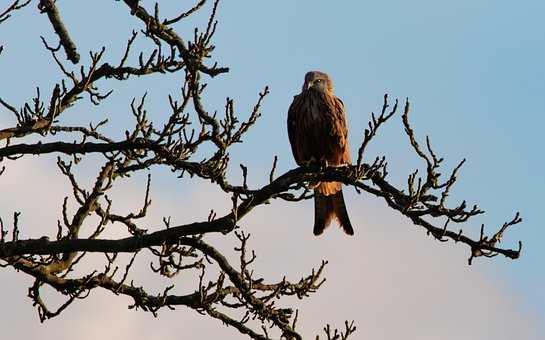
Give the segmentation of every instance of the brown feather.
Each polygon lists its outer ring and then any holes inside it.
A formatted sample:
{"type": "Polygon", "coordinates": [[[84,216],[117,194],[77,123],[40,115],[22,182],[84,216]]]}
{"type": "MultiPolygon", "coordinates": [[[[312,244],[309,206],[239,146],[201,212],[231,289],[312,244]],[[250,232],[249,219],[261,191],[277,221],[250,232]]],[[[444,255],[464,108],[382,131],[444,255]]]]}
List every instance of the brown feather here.
{"type": "Polygon", "coordinates": [[[315,195],[314,199],[315,205],[315,218],[313,232],[315,236],[322,234],[325,229],[330,223],[333,218],[334,211],[331,202],[330,196],[325,196],[321,194],[315,189],[315,195]]]}
{"type": "Polygon", "coordinates": [[[339,224],[343,229],[346,234],[350,235],[354,235],[354,231],[350,221],[344,199],[342,190],[339,190],[335,195],[331,196],[335,218],[338,220],[339,224]]]}
{"type": "Polygon", "coordinates": [[[347,140],[347,130],[344,111],[344,106],[341,101],[332,94],[320,92],[312,89],[306,91],[295,97],[288,111],[288,132],[295,160],[300,166],[312,160],[317,162],[327,160],[329,165],[341,165],[350,163],[350,155],[347,140]]]}
{"type": "MultiPolygon", "coordinates": [[[[288,111],[288,133],[293,155],[298,165],[302,166],[314,163],[337,166],[351,163],[350,154],[347,139],[348,132],[343,102],[333,94],[333,85],[327,74],[315,71],[306,74],[302,92],[295,97],[288,111]],[[317,79],[321,80],[320,86],[307,88],[307,83],[317,79]]],[[[316,235],[321,234],[333,219],[337,219],[347,234],[353,235],[353,230],[346,209],[342,192],[342,184],[338,182],[320,182],[315,184],[315,220],[314,231],[316,235]]]]}
{"type": "Polygon", "coordinates": [[[315,218],[314,229],[313,231],[315,235],[320,235],[330,224],[334,218],[338,221],[340,226],[347,235],[354,235],[354,231],[349,218],[345,204],[342,190],[337,191],[334,195],[322,195],[318,190],[315,190],[315,218]]]}

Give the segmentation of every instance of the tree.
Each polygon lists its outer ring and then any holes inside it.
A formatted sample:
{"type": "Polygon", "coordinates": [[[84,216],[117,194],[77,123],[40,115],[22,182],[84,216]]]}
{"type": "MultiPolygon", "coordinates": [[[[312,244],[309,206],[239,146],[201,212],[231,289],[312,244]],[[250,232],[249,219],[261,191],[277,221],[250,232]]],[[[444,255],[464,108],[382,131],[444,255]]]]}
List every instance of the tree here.
{"type": "MultiPolygon", "coordinates": [[[[490,235],[486,235],[484,225],[477,240],[449,228],[450,224],[463,223],[484,212],[476,205],[469,207],[465,201],[453,207],[448,206],[447,199],[464,159],[445,177],[440,175],[442,159],[433,151],[429,137],[421,146],[409,121],[410,105],[408,99],[402,104],[392,103],[386,94],[379,115],[373,114],[362,139],[355,164],[338,168],[313,165],[294,169],[277,176],[275,156],[267,185],[252,189],[247,183],[248,168],[241,164],[242,177],[236,184],[228,180],[229,154],[235,144],[243,141],[247,133],[258,120],[262,103],[269,92],[268,87],[259,93],[254,107],[246,118],[236,113],[234,100],[227,98],[222,114],[216,114],[206,101],[207,84],[215,77],[228,75],[228,68],[209,63],[214,47],[212,42],[217,26],[218,0],[208,9],[202,0],[187,11],[171,15],[159,12],[159,6],[148,9],[138,1],[123,0],[127,13],[135,17],[139,30],[129,36],[125,51],[115,63],[106,62],[107,52],[105,48],[90,53],[90,63],[81,60],[77,44],[72,40],[54,0],[40,0],[37,8],[48,17],[59,39],[58,47],[42,37],[43,45],[60,71],[61,81],[53,81],[46,89],[47,95],[39,87],[35,96],[25,103],[15,104],[0,95],[0,102],[5,112],[13,114],[14,124],[0,130],[2,171],[9,171],[9,166],[22,157],[57,156],[57,166],[72,188],[60,209],[61,216],[53,230],[57,237],[26,238],[22,236],[30,228],[19,223],[20,212],[15,212],[12,219],[1,219],[0,257],[4,266],[12,267],[35,279],[28,293],[42,321],[60,315],[72,302],[85,298],[94,288],[102,288],[116,295],[130,296],[134,302],[130,307],[154,313],[165,307],[184,306],[216,319],[257,340],[273,337],[301,338],[295,326],[299,312],[289,307],[280,307],[287,296],[308,297],[321,287],[326,261],[296,282],[256,277],[252,268],[256,254],[248,249],[249,227],[244,218],[257,207],[278,199],[297,203],[313,197],[308,185],[321,180],[335,180],[383,199],[391,209],[398,211],[439,241],[452,241],[470,248],[469,265],[475,257],[491,257],[500,254],[515,260],[520,255],[521,243],[516,250],[499,247],[502,236],[512,226],[522,221],[518,214],[490,235]],[[209,181],[231,197],[232,209],[218,214],[212,211],[207,220],[175,226],[169,218],[164,218],[162,226],[141,225],[151,203],[150,191],[152,174],[165,168],[171,170],[173,177],[198,178],[209,181]],[[129,111],[135,122],[125,126],[124,136],[110,129],[108,119],[88,124],[68,125],[66,115],[88,101],[98,106],[109,99],[113,88],[134,77],[165,76],[170,73],[183,75],[184,81],[179,94],[168,95],[169,115],[165,117],[147,111],[146,96],[130,99],[129,111]],[[418,170],[408,175],[407,188],[400,189],[389,183],[386,157],[379,157],[366,164],[368,146],[381,129],[398,111],[402,111],[404,131],[415,154],[424,162],[425,173],[419,177],[418,170]],[[173,278],[181,272],[195,274],[195,289],[180,295],[170,284],[159,295],[131,280],[131,268],[142,264],[142,252],[154,257],[152,271],[166,278],[173,278]],[[116,213],[114,201],[108,195],[114,187],[129,177],[138,179],[141,173],[147,174],[142,207],[126,214],[116,213]],[[211,11],[204,28],[185,38],[173,28],[179,23],[207,9],[211,11]],[[220,251],[221,241],[213,241],[210,236],[218,233],[236,235],[240,243],[234,252],[220,251]],[[60,306],[53,307],[42,298],[42,290],[46,285],[67,298],[60,306]],[[83,163],[97,166],[93,184],[86,187],[78,174],[83,163]],[[94,253],[103,254],[103,269],[85,272],[83,261],[94,253]],[[125,234],[121,237],[105,236],[112,225],[123,226],[125,234]],[[128,261],[123,261],[121,254],[130,254],[128,261]],[[217,273],[215,280],[205,279],[217,273]]],[[[347,338],[356,331],[353,323],[347,322],[341,331],[325,326],[323,335],[329,339],[347,338]]],[[[13,1],[0,15],[0,24],[10,19],[31,2],[13,1]]]]}

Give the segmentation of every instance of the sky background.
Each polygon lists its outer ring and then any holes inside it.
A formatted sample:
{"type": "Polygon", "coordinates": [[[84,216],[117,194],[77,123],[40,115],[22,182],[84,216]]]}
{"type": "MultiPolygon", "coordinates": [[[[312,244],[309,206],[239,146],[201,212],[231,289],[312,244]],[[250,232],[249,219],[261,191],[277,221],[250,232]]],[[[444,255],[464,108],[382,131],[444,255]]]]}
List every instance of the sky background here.
{"type": "MultiPolygon", "coordinates": [[[[238,113],[246,118],[265,84],[272,92],[264,101],[263,116],[247,135],[244,143],[232,148],[231,180],[239,180],[239,162],[249,167],[249,186],[265,184],[274,155],[279,155],[278,174],[294,167],[285,128],[286,112],[293,96],[299,92],[305,72],[319,69],[332,75],[336,93],[346,104],[353,157],[371,112],[380,110],[384,93],[401,100],[408,97],[412,104],[411,121],[421,141],[429,134],[436,152],[445,158],[446,173],[463,158],[468,158],[450,200],[454,206],[461,198],[477,204],[488,213],[464,227],[469,235],[477,232],[481,222],[494,229],[520,211],[525,221],[505,235],[503,246],[510,247],[523,240],[523,257],[515,262],[505,258],[477,259],[472,267],[467,265],[468,249],[462,245],[436,243],[377,198],[345,189],[345,198],[357,236],[350,238],[333,226],[320,238],[312,237],[312,202],[293,204],[277,202],[261,207],[240,224],[253,235],[250,245],[258,254],[257,271],[274,282],[285,274],[294,281],[327,258],[326,284],[309,300],[294,303],[301,309],[300,330],[309,339],[328,321],[340,327],[345,319],[355,319],[358,326],[357,339],[528,339],[545,339],[545,283],[541,195],[545,190],[542,128],[545,124],[545,28],[542,19],[544,1],[352,1],[307,1],[223,2],[219,7],[215,59],[232,70],[210,82],[206,99],[210,110],[222,110],[226,96],[235,99],[238,113]]],[[[26,293],[31,280],[9,268],[0,271],[1,292],[0,324],[9,338],[92,339],[99,337],[145,339],[211,338],[242,339],[242,335],[190,310],[161,311],[158,318],[125,309],[130,300],[95,290],[88,299],[74,304],[62,315],[41,325],[26,293]]],[[[57,40],[47,19],[33,3],[0,25],[0,43],[6,48],[0,57],[0,97],[18,107],[31,98],[37,85],[47,95],[61,76],[38,37],[42,34],[53,46],[57,40]]],[[[14,210],[22,212],[22,236],[30,237],[55,233],[63,197],[69,193],[69,187],[54,165],[56,154],[9,163],[6,174],[0,177],[0,217],[10,221],[14,210]]],[[[57,3],[85,64],[88,51],[106,47],[106,61],[118,61],[132,29],[143,28],[120,1],[61,1],[57,3]]],[[[177,93],[184,74],[137,79],[121,83],[110,81],[98,83],[104,89],[115,88],[115,94],[96,109],[85,100],[62,115],[66,124],[96,123],[108,116],[111,120],[105,131],[121,137],[130,118],[128,103],[148,91],[148,111],[158,123],[165,117],[168,93],[177,93]]],[[[177,224],[206,218],[211,207],[221,214],[229,209],[230,199],[206,182],[175,178],[167,171],[153,171],[153,206],[145,222],[158,227],[162,217],[170,214],[177,224]]],[[[399,117],[395,117],[370,146],[368,160],[383,154],[389,159],[390,181],[403,187],[408,173],[423,165],[409,148],[399,117]]],[[[139,177],[115,187],[118,212],[140,207],[145,184],[139,177]]],[[[144,259],[133,275],[140,281],[160,290],[168,283],[147,272],[148,264],[144,259]]],[[[175,27],[190,38],[194,25],[205,26],[210,5],[202,13],[175,27]]],[[[160,14],[170,17],[188,7],[165,1],[160,14]]],[[[81,166],[81,179],[90,183],[98,168],[81,166]]],[[[13,117],[0,108],[0,128],[13,125],[13,117]]],[[[216,238],[214,244],[230,252],[233,239],[216,238]]],[[[192,291],[194,282],[181,275],[173,282],[192,291]]],[[[143,38],[136,43],[148,46],[143,38]]]]}

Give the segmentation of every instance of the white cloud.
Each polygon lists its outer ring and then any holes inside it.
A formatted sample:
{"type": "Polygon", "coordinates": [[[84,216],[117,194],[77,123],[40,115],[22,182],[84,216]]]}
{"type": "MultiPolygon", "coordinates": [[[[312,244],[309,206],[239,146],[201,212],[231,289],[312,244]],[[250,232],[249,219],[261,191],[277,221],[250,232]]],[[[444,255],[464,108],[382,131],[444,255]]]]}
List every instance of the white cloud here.
{"type": "MultiPolygon", "coordinates": [[[[255,268],[257,274],[276,282],[286,273],[288,279],[296,280],[307,273],[323,259],[330,260],[326,271],[327,283],[309,300],[295,301],[300,310],[299,328],[306,338],[313,338],[326,322],[341,327],[345,319],[355,319],[358,329],[355,339],[535,339],[541,338],[536,317],[523,307],[516,294],[486,272],[495,265],[493,260],[470,267],[466,263],[467,249],[460,245],[438,244],[395,213],[390,212],[379,200],[347,194],[350,214],[356,230],[356,237],[347,237],[335,225],[317,239],[312,234],[312,203],[288,204],[276,201],[261,207],[241,222],[243,229],[253,234],[248,247],[256,250],[258,257],[255,268]]],[[[72,339],[76,336],[81,339],[112,338],[148,339],[211,338],[234,339],[245,338],[234,331],[189,309],[179,308],[175,311],[162,310],[156,320],[148,313],[127,310],[130,299],[97,290],[86,300],[79,301],[59,317],[41,324],[25,293],[31,281],[22,274],[9,269],[0,271],[2,311],[0,316],[7,327],[3,330],[6,338],[72,339]]],[[[66,186],[62,177],[50,178],[43,165],[23,163],[0,178],[2,189],[13,193],[9,199],[1,199],[2,213],[24,205],[25,228],[54,228],[66,186]]],[[[230,206],[230,201],[207,185],[198,185],[178,196],[176,184],[170,188],[152,188],[154,205],[147,220],[151,225],[160,226],[161,216],[171,214],[177,223],[205,219],[211,207],[215,207],[220,215],[230,206]]],[[[141,206],[144,184],[127,186],[117,192],[120,210],[141,206]]],[[[141,261],[133,274],[143,282],[164,282],[148,272],[148,261],[141,261]]],[[[218,247],[232,254],[232,240],[219,236],[210,238],[218,247]]],[[[191,292],[195,284],[189,275],[180,275],[172,281],[191,292]]]]}

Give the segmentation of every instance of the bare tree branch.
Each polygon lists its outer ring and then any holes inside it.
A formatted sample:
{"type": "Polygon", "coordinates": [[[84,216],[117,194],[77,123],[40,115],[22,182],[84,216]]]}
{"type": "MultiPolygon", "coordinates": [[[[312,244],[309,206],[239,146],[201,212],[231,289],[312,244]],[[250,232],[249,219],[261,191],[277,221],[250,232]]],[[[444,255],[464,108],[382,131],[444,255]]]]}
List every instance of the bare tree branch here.
{"type": "Polygon", "coordinates": [[[13,12],[19,10],[28,5],[31,1],[32,0],[28,0],[25,2],[21,2],[20,0],[16,0],[11,3],[6,9],[1,12],[0,13],[0,24],[5,21],[11,17],[13,12]]]}
{"type": "Polygon", "coordinates": [[[55,4],[55,0],[40,0],[38,7],[42,13],[46,13],[57,35],[59,36],[60,42],[64,49],[68,60],[75,64],[79,63],[80,56],[77,52],[76,46],[72,40],[62,20],[59,12],[55,4]]]}
{"type": "MultiPolygon", "coordinates": [[[[213,77],[227,73],[229,68],[207,64],[214,50],[212,41],[218,25],[219,2],[196,1],[180,10],[162,17],[159,3],[149,10],[138,0],[122,1],[138,24],[122,42],[108,41],[107,46],[118,42],[125,49],[110,63],[107,48],[89,52],[90,62],[75,68],[58,55],[62,47],[71,63],[79,63],[79,56],[53,0],[39,0],[39,9],[47,15],[60,40],[58,45],[50,45],[43,37],[41,43],[61,77],[40,88],[29,89],[30,99],[18,104],[0,97],[0,108],[13,117],[14,123],[0,129],[0,174],[19,158],[56,157],[57,168],[70,187],[60,207],[57,221],[41,221],[52,232],[37,238],[26,238],[25,232],[41,226],[25,225],[20,217],[30,212],[8,212],[13,218],[0,220],[0,266],[14,268],[34,280],[28,294],[42,322],[61,314],[73,304],[85,299],[94,288],[131,298],[130,308],[158,314],[160,310],[181,306],[221,322],[254,339],[302,339],[297,323],[300,311],[286,303],[286,297],[309,298],[324,285],[325,260],[308,274],[289,280],[281,271],[273,278],[259,277],[255,261],[260,251],[249,249],[251,225],[242,225],[255,208],[278,200],[297,202],[312,198],[312,185],[318,182],[336,181],[374,195],[440,242],[452,241],[469,248],[469,265],[477,257],[489,258],[500,255],[513,259],[520,257],[522,244],[514,249],[501,245],[503,236],[523,220],[518,214],[491,233],[482,224],[479,238],[470,238],[462,229],[476,216],[485,213],[476,204],[470,205],[464,200],[451,206],[449,199],[465,159],[446,172],[428,136],[421,143],[409,119],[410,105],[407,98],[401,114],[402,128],[415,158],[422,160],[422,166],[407,174],[406,185],[396,185],[390,178],[386,156],[372,157],[368,156],[368,145],[379,136],[380,128],[391,121],[402,104],[390,104],[388,95],[384,95],[379,116],[372,113],[358,150],[356,164],[339,167],[306,166],[276,174],[278,157],[274,156],[270,172],[262,174],[267,184],[253,187],[248,181],[249,167],[240,163],[242,175],[239,181],[228,181],[227,172],[234,169],[229,159],[234,145],[248,140],[248,133],[259,121],[269,90],[266,85],[256,97],[255,104],[243,110],[231,96],[218,109],[207,99],[208,83],[213,77]],[[156,168],[169,169],[174,178],[197,177],[208,181],[228,195],[230,207],[222,212],[212,210],[205,220],[176,225],[169,216],[154,225],[144,222],[152,203],[152,177],[156,168]],[[119,84],[131,78],[175,73],[180,81],[179,90],[165,96],[165,109],[159,112],[148,107],[147,95],[127,99],[126,115],[132,120],[123,129],[124,134],[115,134],[104,117],[88,118],[81,124],[67,123],[65,114],[77,111],[84,96],[96,106],[103,104],[119,84]],[[143,253],[147,253],[150,272],[175,282],[175,277],[194,282],[194,290],[176,293],[172,284],[155,292],[134,282],[132,268],[141,265],[143,253]],[[147,175],[141,185],[142,199],[132,210],[119,212],[111,189],[124,183],[119,180],[143,171],[147,175]],[[195,28],[193,36],[181,36],[173,27],[204,10],[209,14],[202,28],[195,28]],[[42,294],[44,285],[53,288],[65,300],[54,307],[42,294]],[[233,238],[238,245],[231,251],[220,251],[222,243],[208,234],[222,234],[222,239],[233,238]],[[82,273],[81,264],[90,255],[103,259],[99,267],[82,273]],[[86,173],[95,165],[91,182],[81,178],[81,161],[88,158],[86,173]],[[113,225],[122,234],[116,238],[107,237],[113,225]]],[[[355,323],[346,321],[343,329],[334,329],[328,324],[323,329],[323,337],[331,340],[346,339],[356,332],[355,323]]],[[[0,15],[0,24],[30,2],[13,1],[0,15]]]]}

